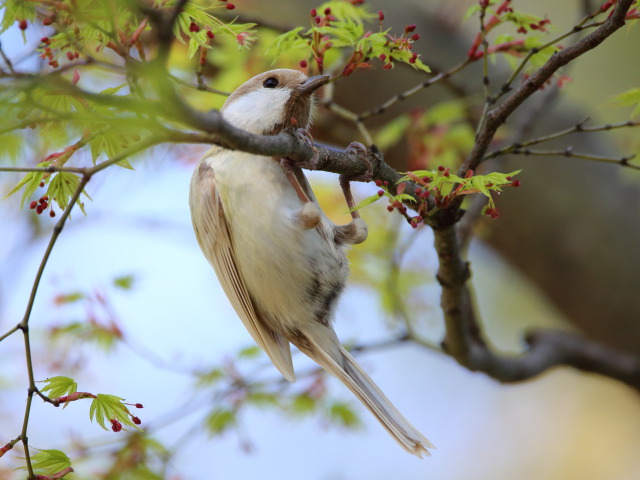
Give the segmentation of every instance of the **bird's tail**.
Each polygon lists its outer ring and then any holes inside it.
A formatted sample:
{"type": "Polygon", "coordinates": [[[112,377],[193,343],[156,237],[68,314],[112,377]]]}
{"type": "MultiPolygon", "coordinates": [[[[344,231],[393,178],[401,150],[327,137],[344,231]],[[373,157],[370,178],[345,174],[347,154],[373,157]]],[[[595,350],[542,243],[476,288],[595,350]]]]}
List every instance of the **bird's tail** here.
{"type": "Polygon", "coordinates": [[[351,355],[340,345],[332,356],[310,339],[306,338],[304,345],[297,345],[302,351],[327,371],[344,383],[378,420],[397,442],[407,451],[419,457],[431,455],[427,448],[435,448],[428,439],[423,436],[392,404],[369,376],[362,369],[351,355]]]}

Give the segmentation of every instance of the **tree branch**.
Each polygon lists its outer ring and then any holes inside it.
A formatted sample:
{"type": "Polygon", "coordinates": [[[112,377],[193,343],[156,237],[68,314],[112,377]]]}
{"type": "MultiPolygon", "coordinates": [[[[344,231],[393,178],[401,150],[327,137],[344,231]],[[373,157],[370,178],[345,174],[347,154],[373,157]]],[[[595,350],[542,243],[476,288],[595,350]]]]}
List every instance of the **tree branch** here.
{"type": "MultiPolygon", "coordinates": [[[[441,305],[445,318],[446,332],[442,347],[462,365],[474,371],[481,371],[502,382],[513,382],[529,379],[552,367],[564,365],[584,371],[607,375],[640,390],[640,359],[616,351],[576,335],[564,332],[543,330],[532,332],[525,338],[529,348],[521,355],[504,355],[493,351],[483,337],[467,282],[470,277],[469,264],[463,258],[457,230],[460,208],[460,203],[456,202],[436,214],[430,221],[434,231],[434,244],[439,260],[437,278],[442,288],[441,305]]],[[[601,26],[581,40],[554,55],[539,69],[497,107],[487,112],[486,117],[477,135],[475,144],[458,174],[463,177],[470,170],[476,168],[483,159],[496,131],[517,108],[540,88],[559,68],[600,44],[625,23],[625,15],[634,0],[620,0],[611,15],[601,26]]]]}
{"type": "Polygon", "coordinates": [[[476,169],[483,158],[497,130],[518,107],[541,87],[560,68],[586,52],[595,48],[625,24],[625,16],[634,0],[620,0],[616,5],[611,15],[601,26],[579,41],[560,51],[554,53],[549,60],[526,80],[510,95],[504,101],[501,105],[488,112],[483,126],[478,133],[474,147],[457,174],[463,178],[467,171],[476,169]]]}

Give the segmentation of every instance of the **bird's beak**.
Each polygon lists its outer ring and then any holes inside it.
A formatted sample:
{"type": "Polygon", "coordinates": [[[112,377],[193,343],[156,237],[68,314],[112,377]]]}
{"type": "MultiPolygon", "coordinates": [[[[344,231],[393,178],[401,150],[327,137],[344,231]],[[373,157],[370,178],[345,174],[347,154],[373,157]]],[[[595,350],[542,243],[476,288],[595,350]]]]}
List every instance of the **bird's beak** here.
{"type": "Polygon", "coordinates": [[[311,95],[315,91],[329,82],[330,77],[326,75],[315,75],[317,76],[308,77],[306,81],[301,84],[298,90],[301,94],[311,95]]]}

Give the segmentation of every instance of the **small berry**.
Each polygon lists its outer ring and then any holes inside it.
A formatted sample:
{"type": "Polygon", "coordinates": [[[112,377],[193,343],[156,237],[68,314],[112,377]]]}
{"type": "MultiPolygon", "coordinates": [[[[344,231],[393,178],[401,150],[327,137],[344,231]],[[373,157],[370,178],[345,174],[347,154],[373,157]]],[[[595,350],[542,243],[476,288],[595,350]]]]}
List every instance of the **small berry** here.
{"type": "Polygon", "coordinates": [[[442,172],[446,169],[445,168],[444,166],[438,166],[438,171],[442,172]]]}
{"type": "Polygon", "coordinates": [[[377,194],[378,194],[379,197],[382,197],[384,194],[385,193],[384,190],[378,190],[377,194]]]}
{"type": "Polygon", "coordinates": [[[120,422],[115,419],[110,419],[110,421],[112,425],[112,429],[114,432],[118,432],[122,430],[122,426],[120,422]]]}
{"type": "Polygon", "coordinates": [[[42,187],[46,186],[45,185],[45,182],[43,181],[41,181],[39,186],[42,187]]]}
{"type": "Polygon", "coordinates": [[[226,7],[228,10],[232,10],[235,9],[235,5],[231,3],[227,3],[226,6],[226,7]]]}
{"type": "Polygon", "coordinates": [[[137,417],[136,416],[132,416],[132,420],[134,424],[139,425],[141,424],[141,420],[137,417]]]}
{"type": "Polygon", "coordinates": [[[324,11],[325,16],[326,15],[330,15],[331,11],[331,9],[327,7],[324,11]]]}
{"type": "Polygon", "coordinates": [[[386,188],[389,184],[389,182],[387,181],[383,181],[383,184],[386,188]]]}
{"type": "Polygon", "coordinates": [[[36,213],[39,215],[41,214],[44,209],[42,205],[40,204],[41,205],[37,205],[36,209],[36,213]]]}
{"type": "Polygon", "coordinates": [[[50,210],[50,214],[49,214],[51,218],[52,218],[56,216],[56,214],[54,210],[50,210]]]}
{"type": "Polygon", "coordinates": [[[67,50],[66,55],[69,61],[73,61],[75,57],[74,56],[73,52],[68,51],[67,50]]]}
{"type": "Polygon", "coordinates": [[[42,23],[43,23],[44,26],[47,26],[52,24],[54,19],[53,17],[47,17],[45,18],[44,18],[42,23]]]}
{"type": "Polygon", "coordinates": [[[59,64],[58,64],[57,60],[51,60],[53,61],[49,62],[50,63],[48,64],[54,68],[58,68],[59,64]]]}
{"type": "Polygon", "coordinates": [[[386,59],[386,55],[384,54],[380,54],[379,57],[380,60],[384,62],[386,59]]]}
{"type": "Polygon", "coordinates": [[[300,61],[299,64],[301,68],[307,68],[308,65],[306,59],[305,61],[304,59],[300,61]]]}
{"type": "Polygon", "coordinates": [[[26,20],[23,20],[19,21],[19,28],[22,30],[26,30],[28,26],[28,24],[26,20]]]}
{"type": "Polygon", "coordinates": [[[318,25],[321,21],[321,18],[318,16],[315,17],[315,21],[318,25]]]}
{"type": "Polygon", "coordinates": [[[30,204],[30,209],[35,209],[37,207],[38,203],[36,201],[32,201],[30,204]]]}
{"type": "Polygon", "coordinates": [[[215,38],[215,34],[211,31],[209,29],[206,33],[206,34],[209,39],[213,39],[215,38]]]}
{"type": "Polygon", "coordinates": [[[416,33],[417,34],[415,34],[410,38],[414,41],[416,41],[420,39],[420,35],[416,33]]]}
{"type": "Polygon", "coordinates": [[[521,184],[520,180],[516,180],[511,183],[511,186],[515,187],[519,187],[521,184]]]}
{"type": "Polygon", "coordinates": [[[394,211],[394,207],[392,205],[388,205],[387,208],[387,209],[389,212],[393,212],[394,211]]]}
{"type": "Polygon", "coordinates": [[[314,7],[312,10],[311,8],[310,15],[312,17],[316,17],[317,13],[317,11],[314,7]]]}
{"type": "Polygon", "coordinates": [[[383,69],[388,70],[392,69],[393,67],[392,63],[386,63],[383,67],[383,69]]]}
{"type": "Polygon", "coordinates": [[[140,409],[143,408],[143,405],[139,403],[137,403],[136,402],[135,407],[140,409]]]}
{"type": "Polygon", "coordinates": [[[190,32],[199,32],[200,28],[195,22],[191,22],[189,29],[190,32]]]}
{"type": "Polygon", "coordinates": [[[512,179],[512,177],[511,176],[507,176],[506,179],[507,181],[511,181],[512,179]]]}
{"type": "Polygon", "coordinates": [[[415,190],[416,195],[420,196],[422,192],[422,189],[419,187],[418,186],[415,190]]]}
{"type": "Polygon", "coordinates": [[[405,34],[414,32],[416,28],[416,25],[414,24],[410,24],[405,27],[405,34]]]}
{"type": "Polygon", "coordinates": [[[383,186],[382,185],[382,181],[378,179],[375,180],[375,185],[379,187],[383,186]]]}
{"type": "Polygon", "coordinates": [[[378,17],[380,22],[382,22],[384,20],[385,16],[383,11],[381,9],[378,13],[378,17]]]}
{"type": "Polygon", "coordinates": [[[41,42],[47,45],[51,44],[50,43],[50,40],[48,36],[47,38],[46,36],[41,38],[41,42]]]}
{"type": "Polygon", "coordinates": [[[409,59],[409,63],[414,64],[415,64],[416,61],[418,56],[416,53],[413,53],[412,57],[409,59]]]}

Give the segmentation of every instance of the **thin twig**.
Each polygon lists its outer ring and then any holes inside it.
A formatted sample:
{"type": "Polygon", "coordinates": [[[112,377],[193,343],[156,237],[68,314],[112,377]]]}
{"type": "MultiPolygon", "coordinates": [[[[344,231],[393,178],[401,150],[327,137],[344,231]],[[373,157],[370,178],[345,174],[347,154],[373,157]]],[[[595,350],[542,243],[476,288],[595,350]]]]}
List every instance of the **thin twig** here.
{"type": "Polygon", "coordinates": [[[2,57],[7,67],[12,74],[15,74],[15,69],[14,71],[13,65],[11,61],[5,53],[0,42],[0,54],[2,57]]]}
{"type": "Polygon", "coordinates": [[[510,154],[515,155],[536,156],[559,157],[577,158],[592,161],[604,163],[611,163],[620,164],[621,166],[636,170],[640,170],[640,165],[629,164],[629,161],[636,157],[632,155],[625,157],[611,157],[577,152],[573,152],[572,147],[568,147],[562,150],[542,150],[520,149],[513,149],[510,154]]]}
{"type": "Polygon", "coordinates": [[[23,332],[29,385],[21,435],[29,477],[33,478],[34,474],[30,456],[27,432],[31,407],[33,396],[36,392],[44,399],[48,398],[40,393],[35,384],[34,374],[30,343],[29,328],[29,322],[37,291],[45,268],[54,246],[73,208],[87,183],[91,177],[90,175],[84,175],[81,179],[75,191],[61,217],[55,226],[35,277],[24,315],[22,320],[18,327],[23,332]]]}
{"type": "Polygon", "coordinates": [[[382,114],[393,105],[398,102],[404,100],[420,91],[429,87],[439,82],[447,79],[460,71],[470,64],[473,61],[467,57],[465,60],[448,70],[439,73],[430,79],[411,88],[402,93],[396,95],[387,100],[379,107],[358,114],[358,120],[364,120],[376,115],[382,114]]]}
{"type": "Polygon", "coordinates": [[[522,151],[523,148],[560,138],[575,133],[584,133],[603,131],[607,131],[620,128],[640,126],[640,121],[634,121],[630,120],[623,122],[612,124],[606,124],[588,127],[584,126],[588,117],[577,124],[568,128],[551,134],[520,142],[514,143],[489,153],[484,157],[483,161],[493,158],[513,153],[516,149],[521,151],[518,153],[527,153],[522,151]]]}

